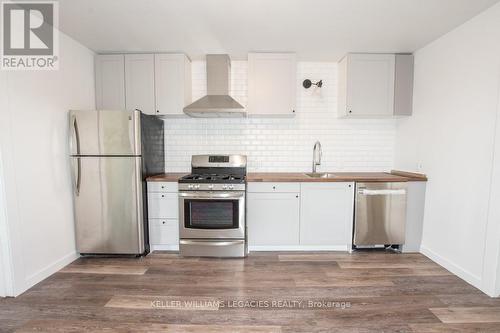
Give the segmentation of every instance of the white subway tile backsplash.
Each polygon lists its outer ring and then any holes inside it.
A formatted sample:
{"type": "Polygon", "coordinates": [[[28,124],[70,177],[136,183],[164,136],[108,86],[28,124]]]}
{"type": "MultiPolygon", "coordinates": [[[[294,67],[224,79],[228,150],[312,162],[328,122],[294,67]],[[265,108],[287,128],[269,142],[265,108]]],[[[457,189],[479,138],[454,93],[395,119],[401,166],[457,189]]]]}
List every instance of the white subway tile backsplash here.
{"type": "MultiPolygon", "coordinates": [[[[191,155],[198,154],[225,153],[247,154],[249,171],[271,171],[282,172],[311,170],[313,144],[317,139],[321,142],[323,150],[322,165],[317,168],[321,171],[385,171],[392,168],[394,159],[395,119],[338,119],[336,98],[337,64],[324,62],[299,62],[298,66],[297,85],[297,112],[295,118],[263,118],[211,119],[177,118],[165,119],[166,159],[166,172],[180,172],[189,171],[191,155]],[[315,81],[323,79],[323,88],[302,89],[302,81],[307,78],[315,81]]],[[[231,95],[245,107],[247,100],[247,61],[232,61],[231,95]]],[[[192,61],[192,91],[193,101],[206,95],[206,80],[205,61],[192,61]]]]}

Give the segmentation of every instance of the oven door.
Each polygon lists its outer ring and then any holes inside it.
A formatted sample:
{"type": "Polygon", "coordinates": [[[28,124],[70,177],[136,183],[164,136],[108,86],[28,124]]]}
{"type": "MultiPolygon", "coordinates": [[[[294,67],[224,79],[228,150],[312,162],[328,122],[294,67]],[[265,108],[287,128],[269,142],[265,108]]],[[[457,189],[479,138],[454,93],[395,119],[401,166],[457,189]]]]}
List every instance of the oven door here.
{"type": "Polygon", "coordinates": [[[228,239],[245,239],[245,191],[219,192],[189,191],[189,192],[179,192],[179,217],[180,215],[179,228],[180,238],[188,239],[209,239],[213,238],[228,239]]]}

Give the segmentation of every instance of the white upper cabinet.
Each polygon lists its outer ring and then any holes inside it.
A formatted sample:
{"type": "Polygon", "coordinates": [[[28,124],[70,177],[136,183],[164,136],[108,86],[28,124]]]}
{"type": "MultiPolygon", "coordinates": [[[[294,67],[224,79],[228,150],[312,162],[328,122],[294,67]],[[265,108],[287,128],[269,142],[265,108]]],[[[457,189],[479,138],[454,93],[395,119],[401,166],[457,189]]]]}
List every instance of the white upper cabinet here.
{"type": "Polygon", "coordinates": [[[95,58],[95,74],[96,96],[96,109],[121,110],[125,109],[125,88],[124,65],[124,55],[97,55],[95,58]]]}
{"type": "Polygon", "coordinates": [[[96,107],[100,109],[123,110],[131,110],[138,109],[147,114],[166,115],[183,115],[183,107],[191,102],[191,64],[188,58],[183,54],[127,54],[125,55],[97,55],[95,63],[96,93],[96,107]]]}
{"type": "Polygon", "coordinates": [[[297,67],[295,54],[287,53],[250,53],[248,56],[248,101],[247,110],[249,116],[293,116],[295,113],[296,89],[296,75],[297,67]]]}
{"type": "Polygon", "coordinates": [[[159,115],[183,115],[183,107],[190,103],[192,98],[191,91],[191,61],[183,54],[157,54],[154,56],[155,66],[155,87],[156,113],[159,115]]]}
{"type": "Polygon", "coordinates": [[[137,109],[147,114],[155,114],[154,75],[154,54],[127,54],[125,57],[125,77],[126,109],[131,110],[137,109]]]}
{"type": "Polygon", "coordinates": [[[341,61],[339,65],[338,100],[338,112],[341,117],[386,117],[402,115],[411,115],[413,80],[413,55],[379,54],[348,54],[341,61]]]}

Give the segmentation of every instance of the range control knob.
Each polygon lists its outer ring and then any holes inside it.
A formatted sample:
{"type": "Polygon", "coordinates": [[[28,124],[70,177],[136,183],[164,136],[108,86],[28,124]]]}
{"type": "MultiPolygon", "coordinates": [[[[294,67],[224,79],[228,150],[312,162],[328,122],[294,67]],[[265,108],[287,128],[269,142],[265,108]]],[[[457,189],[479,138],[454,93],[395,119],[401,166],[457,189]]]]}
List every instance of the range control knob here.
{"type": "Polygon", "coordinates": [[[234,189],[234,186],[233,185],[229,185],[229,189],[232,190],[234,189]]]}
{"type": "Polygon", "coordinates": [[[212,185],[208,185],[208,189],[213,189],[214,187],[214,185],[210,184],[212,185]]]}
{"type": "Polygon", "coordinates": [[[222,189],[225,190],[229,187],[226,185],[222,185],[222,189]]]}
{"type": "Polygon", "coordinates": [[[194,187],[195,189],[199,189],[200,187],[200,185],[195,185],[194,187]]]}
{"type": "Polygon", "coordinates": [[[188,187],[188,189],[193,189],[193,185],[191,184],[189,184],[188,187]]]}

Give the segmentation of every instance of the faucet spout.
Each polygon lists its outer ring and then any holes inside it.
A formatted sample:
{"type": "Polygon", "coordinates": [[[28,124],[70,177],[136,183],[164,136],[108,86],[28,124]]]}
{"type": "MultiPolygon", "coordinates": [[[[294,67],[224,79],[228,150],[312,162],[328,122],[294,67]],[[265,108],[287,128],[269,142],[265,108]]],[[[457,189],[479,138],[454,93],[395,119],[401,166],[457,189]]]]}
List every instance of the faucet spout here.
{"type": "Polygon", "coordinates": [[[314,173],[316,173],[316,167],[319,165],[321,165],[322,151],[321,143],[318,141],[316,141],[313,148],[313,152],[312,171],[314,173]]]}

